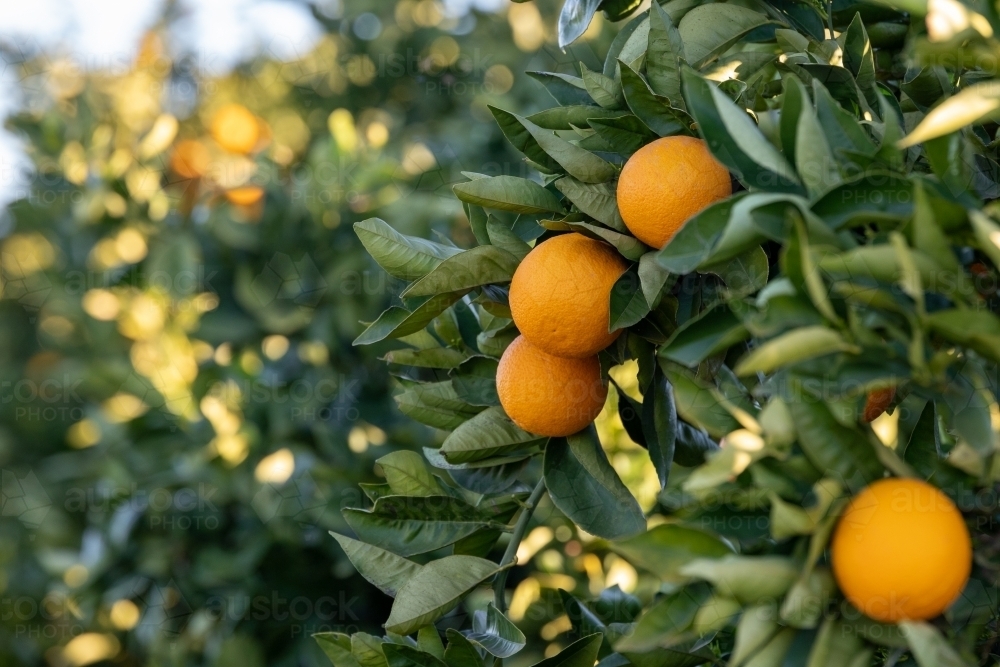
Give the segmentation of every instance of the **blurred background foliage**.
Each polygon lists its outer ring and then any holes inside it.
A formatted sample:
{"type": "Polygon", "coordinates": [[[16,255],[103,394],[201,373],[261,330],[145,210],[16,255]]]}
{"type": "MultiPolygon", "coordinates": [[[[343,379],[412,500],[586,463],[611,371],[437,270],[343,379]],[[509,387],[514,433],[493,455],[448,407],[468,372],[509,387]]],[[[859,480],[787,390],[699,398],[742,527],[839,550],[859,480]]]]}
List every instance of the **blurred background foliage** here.
{"type": "MultiPolygon", "coordinates": [[[[309,635],[322,631],[376,631],[391,602],[360,578],[326,531],[348,532],[338,509],[357,498],[357,483],[379,481],[372,461],[395,448],[418,448],[441,436],[402,416],[391,397],[398,389],[379,357],[385,350],[350,346],[361,327],[391,303],[400,287],[370,260],[351,230],[352,222],[379,215],[409,235],[474,240],[451,188],[465,170],[491,174],[528,172],[494,125],[487,104],[527,113],[550,105],[543,88],[523,70],[569,71],[575,59],[598,65],[617,28],[599,18],[567,54],[555,48],[556,2],[458,7],[433,0],[350,0],[307,7],[322,34],[308,50],[278,60],[266,51],[221,74],[173,48],[170,29],[185,17],[182,5],[167,3],[136,49],[107,68],[25,38],[0,40],[4,77],[19,95],[5,128],[20,140],[28,165],[4,158],[2,178],[16,199],[0,217],[0,458],[3,504],[0,519],[0,664],[7,666],[88,664],[247,667],[325,664],[309,635]]],[[[588,547],[589,539],[545,507],[522,549],[511,616],[537,635],[524,661],[558,650],[557,638],[569,629],[556,588],[595,594],[609,585],[640,592],[644,585],[628,563],[588,547]]],[[[616,467],[647,509],[655,503],[656,479],[642,451],[627,439],[612,404],[599,422],[616,467]]],[[[634,370],[619,382],[634,390],[634,370]]]]}

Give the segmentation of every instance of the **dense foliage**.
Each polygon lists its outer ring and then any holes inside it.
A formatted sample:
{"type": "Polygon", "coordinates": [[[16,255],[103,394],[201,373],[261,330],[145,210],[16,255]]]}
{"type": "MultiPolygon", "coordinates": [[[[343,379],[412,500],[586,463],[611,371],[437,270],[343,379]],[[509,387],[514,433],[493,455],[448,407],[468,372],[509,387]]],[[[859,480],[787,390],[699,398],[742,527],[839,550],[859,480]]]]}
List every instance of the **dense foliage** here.
{"type": "MultiPolygon", "coordinates": [[[[359,572],[394,600],[383,634],[321,633],[316,638],[337,667],[425,666],[476,667],[508,659],[548,666],[682,665],[986,665],[997,661],[997,485],[1000,475],[998,268],[1000,264],[1000,227],[990,202],[997,188],[993,31],[1000,26],[994,8],[955,2],[906,3],[906,11],[874,5],[669,0],[636,15],[619,32],[602,63],[580,62],[576,72],[535,73],[557,105],[527,116],[494,105],[496,123],[537,174],[529,177],[475,173],[454,187],[476,240],[404,236],[377,217],[355,224],[358,236],[383,270],[409,285],[354,343],[400,342],[386,357],[404,390],[396,399],[407,416],[448,433],[435,446],[378,459],[385,483],[363,487],[367,499],[343,513],[356,538],[335,535],[359,572]],[[567,438],[540,438],[517,427],[505,416],[494,389],[497,360],[516,335],[507,302],[507,285],[520,261],[538,241],[568,230],[606,241],[633,264],[611,293],[609,329],[626,331],[600,357],[616,387],[619,424],[647,453],[660,490],[655,502],[639,504],[606,435],[589,429],[567,438]],[[844,600],[831,575],[826,544],[847,498],[884,476],[927,479],[956,502],[972,533],[975,556],[968,587],[943,616],[928,621],[874,622],[844,600]],[[734,195],[694,216],[662,250],[648,248],[628,233],[615,204],[616,176],[631,154],[657,137],[699,135],[737,180],[734,195]],[[583,572],[628,571],[627,589],[530,573],[566,557],[583,572]],[[552,622],[541,630],[548,644],[542,661],[516,623],[537,605],[552,622]],[[553,536],[534,524],[538,507],[572,526],[541,558],[528,562],[553,536]],[[890,412],[865,416],[867,398],[893,394],[890,412]]],[[[566,44],[582,34],[598,7],[612,14],[635,12],[635,3],[569,1],[563,9],[560,37],[566,44]]]]}
{"type": "MultiPolygon", "coordinates": [[[[374,213],[404,219],[410,234],[463,233],[462,208],[442,193],[464,167],[501,174],[514,159],[488,118],[487,104],[530,106],[534,82],[515,81],[509,68],[524,69],[544,41],[504,14],[447,15],[439,2],[350,2],[339,19],[316,13],[328,32],[311,51],[288,63],[261,57],[225,76],[208,75],[168,51],[167,26],[148,35],[138,58],[113,71],[87,71],[70,56],[30,52],[30,44],[4,45],[4,66],[21,81],[26,105],[7,125],[24,139],[33,170],[19,200],[0,216],[0,462],[4,508],[0,524],[0,665],[70,664],[84,656],[117,655],[115,665],[318,665],[323,656],[308,635],[330,629],[374,629],[389,610],[388,600],[373,596],[326,531],[348,529],[338,509],[357,500],[356,482],[376,482],[372,461],[389,451],[431,444],[430,432],[401,418],[390,399],[390,377],[371,351],[350,347],[358,320],[375,318],[397,286],[366,258],[350,224],[374,213]],[[235,101],[260,118],[265,136],[248,156],[226,153],[209,133],[216,110],[235,101]],[[175,161],[180,145],[197,140],[208,152],[208,172],[196,179],[175,161]]],[[[539,66],[554,66],[544,52],[539,66]]]]}

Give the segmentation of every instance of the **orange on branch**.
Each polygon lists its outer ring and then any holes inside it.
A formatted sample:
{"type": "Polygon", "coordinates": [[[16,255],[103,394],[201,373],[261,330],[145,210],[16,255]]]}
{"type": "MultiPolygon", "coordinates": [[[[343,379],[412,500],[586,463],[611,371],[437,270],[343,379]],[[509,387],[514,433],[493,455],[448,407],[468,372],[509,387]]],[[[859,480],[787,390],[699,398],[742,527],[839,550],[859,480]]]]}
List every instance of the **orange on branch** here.
{"type": "Polygon", "coordinates": [[[659,139],[643,147],[628,160],[621,172],[617,187],[617,200],[620,213],[627,227],[634,236],[651,247],[659,249],[665,246],[687,220],[711,204],[732,194],[730,175],[726,168],[714,158],[703,140],[687,136],[673,136],[659,139]]]}
{"type": "Polygon", "coordinates": [[[608,390],[601,377],[600,364],[596,355],[585,358],[566,358],[553,356],[532,345],[524,336],[518,336],[507,348],[501,358],[496,377],[498,395],[506,414],[522,429],[539,435],[554,437],[571,435],[583,429],[597,417],[604,405],[608,390]]]}
{"type": "Polygon", "coordinates": [[[937,488],[921,480],[892,478],[876,481],[855,496],[844,511],[832,537],[831,558],[835,578],[848,600],[863,613],[876,620],[893,623],[903,620],[926,620],[939,615],[959,596],[970,576],[972,557],[971,539],[961,514],[949,498],[937,488]]]}
{"type": "Polygon", "coordinates": [[[575,233],[568,233],[551,238],[539,244],[520,263],[513,276],[509,296],[510,307],[515,324],[523,336],[534,345],[550,354],[566,357],[590,357],[609,345],[620,335],[620,330],[609,332],[611,290],[619,277],[627,270],[628,264],[610,245],[575,233]]]}
{"type": "Polygon", "coordinates": [[[208,170],[211,162],[209,151],[200,141],[188,139],[178,142],[170,155],[170,169],[177,175],[184,179],[193,179],[202,177],[208,170]]]}

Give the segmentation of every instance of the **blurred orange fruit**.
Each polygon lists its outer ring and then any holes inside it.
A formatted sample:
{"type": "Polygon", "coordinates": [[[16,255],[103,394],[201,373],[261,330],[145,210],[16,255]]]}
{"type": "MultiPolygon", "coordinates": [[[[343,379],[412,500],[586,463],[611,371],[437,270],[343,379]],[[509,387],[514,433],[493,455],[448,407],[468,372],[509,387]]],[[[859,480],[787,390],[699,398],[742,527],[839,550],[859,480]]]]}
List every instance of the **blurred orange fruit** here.
{"type": "Polygon", "coordinates": [[[242,206],[250,206],[260,201],[264,197],[264,192],[263,188],[256,186],[244,186],[225,191],[225,197],[231,204],[242,206]]]}
{"type": "Polygon", "coordinates": [[[609,345],[620,335],[620,330],[609,332],[611,290],[619,277],[627,270],[628,264],[610,245],[575,233],[568,233],[546,240],[530,251],[515,271],[509,293],[509,302],[514,321],[521,334],[534,345],[550,354],[566,357],[590,357],[609,345]]]}
{"type": "Polygon", "coordinates": [[[654,248],[663,248],[687,220],[714,202],[728,197],[732,192],[730,175],[726,168],[714,158],[702,140],[686,136],[672,136],[658,139],[643,147],[631,156],[622,170],[617,187],[617,202],[623,220],[632,234],[644,243],[654,248]]]}
{"type": "Polygon", "coordinates": [[[210,155],[208,149],[199,141],[189,139],[178,142],[172,151],[169,164],[172,171],[177,175],[185,179],[192,179],[199,178],[207,172],[210,165],[210,155]]]}
{"type": "Polygon", "coordinates": [[[925,620],[939,615],[958,597],[970,576],[972,557],[971,539],[961,514],[949,498],[937,488],[921,480],[892,478],[876,481],[855,496],[844,511],[834,532],[831,544],[831,560],[835,577],[843,593],[855,607],[873,619],[893,623],[903,620],[925,620]]]}
{"type": "Polygon", "coordinates": [[[217,143],[225,150],[233,153],[244,154],[250,153],[257,144],[260,134],[260,126],[255,115],[242,105],[233,103],[222,106],[215,114],[210,125],[210,132],[217,143]]]}
{"type": "Polygon", "coordinates": [[[501,404],[512,421],[527,432],[553,437],[570,435],[579,431],[592,422],[604,406],[608,390],[601,377],[600,364],[596,355],[584,358],[566,358],[553,356],[532,345],[524,336],[518,336],[507,348],[501,358],[496,375],[497,389],[501,404]]]}

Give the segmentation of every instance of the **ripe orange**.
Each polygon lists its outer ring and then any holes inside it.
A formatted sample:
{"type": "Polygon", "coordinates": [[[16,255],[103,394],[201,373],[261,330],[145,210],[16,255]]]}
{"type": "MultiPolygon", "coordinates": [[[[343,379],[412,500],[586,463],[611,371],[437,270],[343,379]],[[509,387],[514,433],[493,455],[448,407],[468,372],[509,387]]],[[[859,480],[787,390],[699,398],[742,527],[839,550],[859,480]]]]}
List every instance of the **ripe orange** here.
{"type": "Polygon", "coordinates": [[[886,622],[930,619],[944,611],[962,591],[970,575],[972,556],[971,538],[961,515],[948,497],[935,487],[921,480],[892,478],[876,481],[855,496],[842,514],[832,539],[831,558],[834,575],[841,589],[852,604],[871,618],[886,622]]]}
{"type": "Polygon", "coordinates": [[[228,104],[223,106],[215,113],[210,125],[210,132],[217,143],[227,151],[240,154],[248,154],[253,150],[259,140],[260,130],[257,117],[245,107],[239,104],[228,104]]]}
{"type": "Polygon", "coordinates": [[[173,151],[170,158],[170,168],[177,175],[185,179],[192,179],[201,177],[207,172],[210,164],[210,156],[207,148],[200,141],[188,139],[178,142],[173,151]]]}
{"type": "Polygon", "coordinates": [[[635,237],[648,245],[658,249],[664,247],[688,219],[712,203],[727,197],[732,193],[730,176],[726,168],[713,157],[703,141],[689,136],[674,136],[659,139],[645,146],[631,156],[623,168],[617,185],[617,200],[620,213],[626,225],[635,237]]]}
{"type": "Polygon", "coordinates": [[[520,428],[535,434],[554,437],[570,435],[579,431],[593,421],[603,408],[608,390],[601,377],[600,365],[597,356],[573,359],[553,356],[532,345],[524,336],[518,336],[507,348],[501,358],[496,377],[498,396],[506,413],[520,428]]]}
{"type": "Polygon", "coordinates": [[[873,421],[879,417],[891,404],[895,396],[895,387],[889,387],[871,391],[867,395],[862,418],[864,422],[868,423],[873,421]]]}
{"type": "Polygon", "coordinates": [[[515,272],[510,286],[509,301],[514,322],[522,335],[534,345],[553,355],[576,358],[589,357],[611,344],[621,331],[609,332],[611,290],[616,280],[626,271],[628,264],[611,246],[576,233],[570,233],[553,237],[536,246],[521,262],[515,272]]]}

